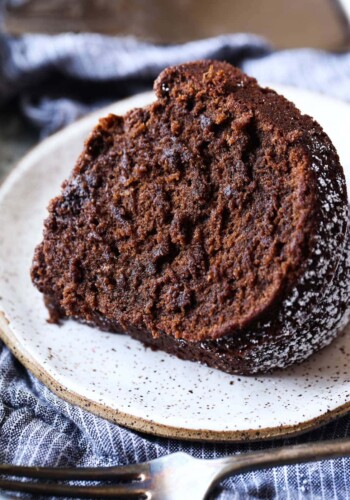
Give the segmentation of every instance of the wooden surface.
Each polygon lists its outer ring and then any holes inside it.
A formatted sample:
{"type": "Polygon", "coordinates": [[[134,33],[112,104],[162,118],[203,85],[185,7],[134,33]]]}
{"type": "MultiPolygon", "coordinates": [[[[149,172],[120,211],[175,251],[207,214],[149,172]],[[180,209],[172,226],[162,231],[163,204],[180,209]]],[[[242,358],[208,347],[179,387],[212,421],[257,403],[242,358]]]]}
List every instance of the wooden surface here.
{"type": "Polygon", "coordinates": [[[252,32],[266,37],[276,48],[284,48],[309,46],[330,49],[344,48],[349,43],[349,25],[342,14],[339,1],[334,0],[108,0],[28,0],[8,10],[4,26],[11,33],[36,32],[58,33],[68,31],[92,31],[116,35],[134,35],[142,39],[163,43],[178,42],[226,33],[243,32],[252,32]]]}

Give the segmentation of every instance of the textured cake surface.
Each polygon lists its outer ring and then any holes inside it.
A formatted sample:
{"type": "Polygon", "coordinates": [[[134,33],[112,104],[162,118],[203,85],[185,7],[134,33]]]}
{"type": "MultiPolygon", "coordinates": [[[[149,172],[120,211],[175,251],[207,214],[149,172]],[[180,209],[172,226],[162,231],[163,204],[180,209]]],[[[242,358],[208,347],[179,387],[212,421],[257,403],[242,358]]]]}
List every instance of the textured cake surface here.
{"type": "Polygon", "coordinates": [[[133,110],[123,117],[111,115],[102,119],[88,140],[71,176],[63,185],[61,195],[51,201],[43,241],[36,250],[32,271],[33,282],[44,295],[53,319],[71,317],[113,331],[127,332],[147,344],[167,350],[187,359],[196,359],[229,372],[252,373],[284,366],[303,359],[332,340],[347,319],[350,279],[346,233],[348,217],[345,179],[334,147],[319,125],[311,118],[300,113],[293,104],[269,89],[260,88],[254,80],[229,64],[204,61],[166,69],[155,82],[157,101],[146,108],[133,110]]]}

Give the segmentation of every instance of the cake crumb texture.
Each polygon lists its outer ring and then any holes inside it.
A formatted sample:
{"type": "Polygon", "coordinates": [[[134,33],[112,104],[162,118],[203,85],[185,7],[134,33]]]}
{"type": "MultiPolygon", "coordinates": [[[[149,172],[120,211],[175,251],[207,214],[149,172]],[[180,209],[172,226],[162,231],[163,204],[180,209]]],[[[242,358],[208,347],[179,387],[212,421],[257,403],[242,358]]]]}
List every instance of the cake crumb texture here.
{"type": "Polygon", "coordinates": [[[113,331],[126,332],[147,344],[234,373],[256,373],[300,361],[331,341],[348,318],[349,274],[347,229],[348,217],[345,180],[334,146],[318,124],[273,90],[259,87],[257,82],[229,64],[215,61],[200,61],[166,69],[155,82],[156,102],[145,108],[132,110],[123,117],[110,115],[101,120],[90,136],[71,176],[63,185],[61,194],[50,202],[43,241],[36,249],[32,270],[33,282],[44,295],[53,320],[70,317],[113,331]]]}

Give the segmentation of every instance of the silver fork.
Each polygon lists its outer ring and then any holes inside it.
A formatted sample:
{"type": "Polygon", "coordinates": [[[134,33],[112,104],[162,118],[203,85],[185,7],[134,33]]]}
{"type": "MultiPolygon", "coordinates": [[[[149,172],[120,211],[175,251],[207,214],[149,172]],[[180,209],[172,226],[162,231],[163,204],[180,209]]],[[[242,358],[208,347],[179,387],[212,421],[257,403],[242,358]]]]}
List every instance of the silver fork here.
{"type": "Polygon", "coordinates": [[[346,456],[350,454],[350,439],[338,440],[304,444],[247,453],[223,458],[206,460],[194,458],[183,452],[174,453],[151,461],[135,465],[99,468],[78,468],[74,469],[14,466],[9,464],[0,464],[0,476],[13,476],[55,480],[56,483],[25,482],[9,479],[0,479],[0,489],[8,491],[18,491],[35,494],[87,498],[142,498],[156,500],[204,500],[217,484],[228,476],[258,469],[346,456]],[[109,484],[78,486],[65,483],[73,480],[95,482],[109,481],[109,484]]]}

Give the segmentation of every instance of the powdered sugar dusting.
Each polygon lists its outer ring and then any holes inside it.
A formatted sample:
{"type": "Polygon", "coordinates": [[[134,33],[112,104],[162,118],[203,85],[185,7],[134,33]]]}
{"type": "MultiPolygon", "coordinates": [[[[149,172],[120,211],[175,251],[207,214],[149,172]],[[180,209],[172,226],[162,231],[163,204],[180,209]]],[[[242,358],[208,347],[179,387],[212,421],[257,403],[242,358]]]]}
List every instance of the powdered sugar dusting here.
{"type": "Polygon", "coordinates": [[[350,313],[349,299],[350,295],[350,235],[348,230],[349,210],[344,204],[342,195],[346,189],[344,176],[330,171],[332,164],[329,159],[328,149],[325,144],[320,142],[317,134],[311,135],[310,151],[312,158],[311,168],[316,174],[318,194],[320,201],[320,219],[318,231],[316,235],[313,253],[306,264],[305,271],[297,284],[282,303],[276,323],[281,327],[273,342],[268,346],[260,340],[271,327],[271,321],[260,322],[248,341],[251,347],[247,351],[247,357],[252,366],[252,372],[267,371],[278,367],[282,368],[304,360],[317,350],[329,344],[349,321],[350,313]]]}

